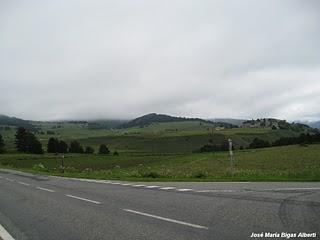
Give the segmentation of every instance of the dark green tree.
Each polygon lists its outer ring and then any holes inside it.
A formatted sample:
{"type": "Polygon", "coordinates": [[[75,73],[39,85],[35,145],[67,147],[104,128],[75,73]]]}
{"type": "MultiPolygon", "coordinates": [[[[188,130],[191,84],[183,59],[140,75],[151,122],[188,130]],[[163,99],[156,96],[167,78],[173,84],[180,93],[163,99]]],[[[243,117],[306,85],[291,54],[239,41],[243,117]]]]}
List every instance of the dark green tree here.
{"type": "Polygon", "coordinates": [[[83,153],[89,154],[93,154],[94,153],[94,149],[92,147],[88,146],[85,148],[85,152],[83,153]]]}
{"type": "Polygon", "coordinates": [[[59,140],[55,138],[51,137],[48,141],[47,148],[47,152],[50,153],[58,153],[59,151],[59,140]]]}
{"type": "Polygon", "coordinates": [[[72,140],[70,144],[69,151],[71,153],[84,153],[84,150],[81,144],[75,140],[73,142],[72,140]]]}
{"type": "Polygon", "coordinates": [[[67,153],[68,151],[68,147],[67,143],[62,140],[60,140],[58,146],[58,152],[61,153],[67,153]]]}
{"type": "Polygon", "coordinates": [[[17,151],[22,152],[27,152],[27,130],[25,128],[21,127],[19,127],[15,135],[15,143],[17,151]]]}
{"type": "Polygon", "coordinates": [[[35,135],[29,132],[27,134],[27,153],[39,154],[43,154],[44,152],[42,146],[42,145],[35,136],[35,135]]]}
{"type": "Polygon", "coordinates": [[[4,153],[5,151],[5,145],[4,141],[2,137],[2,135],[0,135],[0,153],[4,153]]]}
{"type": "Polygon", "coordinates": [[[99,148],[99,154],[109,154],[110,152],[106,145],[105,144],[101,144],[99,148]]]}
{"type": "Polygon", "coordinates": [[[25,129],[26,128],[19,127],[15,135],[15,142],[17,151],[26,153],[43,154],[42,144],[40,143],[33,133],[30,132],[25,129]]]}

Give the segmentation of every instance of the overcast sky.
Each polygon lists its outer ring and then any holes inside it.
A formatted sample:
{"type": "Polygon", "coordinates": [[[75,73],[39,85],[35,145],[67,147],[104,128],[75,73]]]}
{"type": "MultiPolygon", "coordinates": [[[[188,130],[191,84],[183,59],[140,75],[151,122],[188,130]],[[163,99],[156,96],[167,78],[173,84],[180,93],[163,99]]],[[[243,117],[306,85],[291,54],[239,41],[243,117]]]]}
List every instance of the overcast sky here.
{"type": "Polygon", "coordinates": [[[304,119],[314,120],[320,118],[320,2],[308,0],[221,1],[131,0],[57,0],[53,1],[0,0],[0,113],[33,120],[123,118],[132,118],[151,112],[155,112],[181,116],[211,118],[221,117],[244,118],[273,117],[291,120],[304,119]]]}

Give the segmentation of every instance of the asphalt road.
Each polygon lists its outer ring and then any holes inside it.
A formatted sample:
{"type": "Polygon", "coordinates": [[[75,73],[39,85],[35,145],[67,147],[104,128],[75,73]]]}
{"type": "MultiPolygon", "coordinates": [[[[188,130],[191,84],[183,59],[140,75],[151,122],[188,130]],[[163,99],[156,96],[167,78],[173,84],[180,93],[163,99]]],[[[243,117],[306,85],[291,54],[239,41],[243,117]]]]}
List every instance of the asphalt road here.
{"type": "MultiPolygon", "coordinates": [[[[320,239],[320,183],[166,183],[138,183],[115,181],[91,181],[41,176],[6,170],[0,170],[0,224],[15,239],[45,240],[56,239],[113,239],[117,240],[128,239],[171,239],[175,240],[200,239],[271,239],[266,237],[258,238],[249,237],[253,234],[278,233],[281,235],[285,233],[298,234],[302,232],[313,235],[303,238],[290,238],[294,239],[320,239]]],[[[289,239],[284,237],[272,238],[275,239],[289,239]]]]}

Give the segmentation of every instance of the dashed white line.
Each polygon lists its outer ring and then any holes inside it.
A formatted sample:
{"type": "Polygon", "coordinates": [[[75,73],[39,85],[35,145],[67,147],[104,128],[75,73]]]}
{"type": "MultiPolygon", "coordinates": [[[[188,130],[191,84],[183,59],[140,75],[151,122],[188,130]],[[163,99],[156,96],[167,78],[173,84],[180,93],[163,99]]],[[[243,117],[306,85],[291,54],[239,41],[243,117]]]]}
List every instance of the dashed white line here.
{"type": "Polygon", "coordinates": [[[53,190],[49,189],[40,187],[36,187],[37,189],[49,192],[56,192],[53,190]]]}
{"type": "Polygon", "coordinates": [[[0,176],[0,180],[1,179],[4,177],[0,176]]]}
{"type": "Polygon", "coordinates": [[[127,183],[125,183],[120,185],[124,186],[131,186],[133,184],[127,183]]]}
{"type": "Polygon", "coordinates": [[[8,181],[13,182],[15,180],[8,178],[5,179],[8,181]]]}
{"type": "Polygon", "coordinates": [[[143,187],[147,186],[142,184],[138,184],[136,185],[132,185],[132,187],[143,187]]]}
{"type": "Polygon", "coordinates": [[[122,183],[116,182],[111,182],[110,184],[116,185],[120,185],[122,183]]]}
{"type": "Polygon", "coordinates": [[[96,201],[80,197],[79,197],[72,195],[66,194],[66,196],[72,198],[80,200],[89,202],[97,204],[101,204],[101,202],[96,201]]]}
{"type": "Polygon", "coordinates": [[[26,186],[29,186],[30,184],[24,182],[18,181],[18,183],[26,186]]]}
{"type": "Polygon", "coordinates": [[[154,188],[160,188],[162,186],[150,185],[145,187],[146,188],[151,188],[149,189],[154,188]]]}
{"type": "Polygon", "coordinates": [[[127,209],[121,209],[128,212],[137,214],[145,216],[150,217],[161,220],[175,223],[188,226],[191,227],[202,229],[208,229],[208,227],[203,226],[195,224],[185,222],[168,218],[163,217],[146,213],[141,212],[133,210],[127,209]]]}
{"type": "Polygon", "coordinates": [[[165,190],[172,190],[177,188],[175,187],[163,187],[158,189],[165,190]]]}
{"type": "Polygon", "coordinates": [[[193,189],[175,189],[178,191],[182,192],[193,191],[193,189]]]}
{"type": "Polygon", "coordinates": [[[14,240],[14,238],[8,233],[4,227],[0,224],[0,239],[7,240],[14,240]]]}

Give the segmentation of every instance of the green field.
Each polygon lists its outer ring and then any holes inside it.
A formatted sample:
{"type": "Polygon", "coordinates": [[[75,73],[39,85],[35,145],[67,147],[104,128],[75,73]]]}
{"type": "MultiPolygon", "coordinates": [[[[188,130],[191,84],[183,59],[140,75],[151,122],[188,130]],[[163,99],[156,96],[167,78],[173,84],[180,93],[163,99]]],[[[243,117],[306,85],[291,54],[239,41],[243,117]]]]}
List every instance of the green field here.
{"type": "Polygon", "coordinates": [[[187,154],[120,154],[120,156],[82,155],[84,154],[68,154],[64,160],[66,169],[64,175],[59,167],[61,162],[61,156],[50,154],[41,155],[19,154],[6,154],[0,155],[0,163],[2,167],[9,168],[21,169],[29,171],[46,173],[47,174],[89,178],[152,181],[320,181],[320,144],[304,146],[295,145],[282,147],[277,147],[254,150],[244,150],[235,152],[235,156],[236,162],[234,171],[231,170],[227,152],[187,154]]]}
{"type": "MultiPolygon", "coordinates": [[[[255,137],[267,140],[271,142],[281,137],[288,136],[297,136],[299,133],[287,130],[272,130],[269,128],[241,128],[223,129],[215,128],[213,124],[197,122],[182,122],[160,123],[155,123],[145,127],[140,127],[121,129],[91,129],[85,124],[68,123],[34,122],[35,127],[40,127],[45,134],[36,134],[37,137],[45,147],[50,137],[55,137],[69,142],[76,139],[85,146],[91,146],[97,151],[100,144],[105,143],[113,151],[125,153],[184,153],[190,153],[198,149],[210,141],[217,144],[226,139],[231,138],[235,144],[235,148],[239,148],[240,146],[247,147],[255,137]],[[52,130],[55,134],[51,135],[45,133],[52,130]]],[[[8,131],[0,131],[0,134],[5,138],[8,152],[14,152],[14,129],[8,131]]]]}
{"type": "MultiPolygon", "coordinates": [[[[147,181],[277,181],[320,181],[320,144],[305,146],[296,145],[252,150],[239,150],[240,146],[247,147],[252,140],[256,137],[272,142],[281,137],[299,136],[300,132],[285,130],[273,130],[269,128],[243,128],[221,129],[209,123],[197,122],[185,122],[155,123],[147,126],[122,129],[91,129],[87,124],[79,123],[72,123],[32,122],[36,127],[41,128],[41,132],[36,135],[45,149],[49,138],[54,137],[70,142],[75,139],[85,146],[91,146],[97,151],[100,144],[105,143],[110,150],[119,152],[120,156],[107,155],[65,154],[65,176],[69,176],[108,179],[142,180],[147,181]],[[230,169],[230,164],[227,152],[193,153],[204,145],[209,143],[218,144],[229,138],[235,143],[235,153],[236,165],[234,170],[230,169]],[[47,134],[47,131],[53,131],[55,134],[47,134]]],[[[46,154],[42,155],[23,154],[15,152],[14,139],[15,130],[12,126],[11,130],[1,130],[1,134],[5,140],[7,153],[0,155],[0,167],[21,169],[29,171],[58,175],[63,175],[60,168],[61,160],[61,155],[46,154]]]]}

